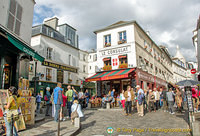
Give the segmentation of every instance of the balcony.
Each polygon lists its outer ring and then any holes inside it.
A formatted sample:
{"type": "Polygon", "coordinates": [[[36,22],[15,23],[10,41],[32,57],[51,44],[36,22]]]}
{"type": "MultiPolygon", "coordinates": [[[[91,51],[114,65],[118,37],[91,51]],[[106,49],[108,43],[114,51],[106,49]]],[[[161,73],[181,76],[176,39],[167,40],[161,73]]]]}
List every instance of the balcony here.
{"type": "Polygon", "coordinates": [[[126,63],[122,63],[124,64],[119,64],[119,68],[121,69],[122,68],[128,68],[128,64],[126,63]]]}
{"type": "Polygon", "coordinates": [[[112,66],[108,65],[107,65],[103,67],[104,72],[105,71],[112,70],[112,66]]]}
{"type": "Polygon", "coordinates": [[[126,43],[128,42],[124,39],[123,39],[119,41],[118,40],[118,44],[121,44],[126,43]]]}

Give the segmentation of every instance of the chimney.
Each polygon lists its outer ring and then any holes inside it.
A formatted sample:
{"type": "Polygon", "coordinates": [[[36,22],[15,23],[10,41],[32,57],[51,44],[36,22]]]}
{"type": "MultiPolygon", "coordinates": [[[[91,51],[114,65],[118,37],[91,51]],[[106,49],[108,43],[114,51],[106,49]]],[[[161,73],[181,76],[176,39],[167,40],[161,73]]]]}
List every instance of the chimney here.
{"type": "Polygon", "coordinates": [[[58,25],[58,18],[57,17],[53,17],[53,18],[48,19],[44,21],[44,25],[45,24],[51,27],[56,30],[56,29],[58,25]]]}

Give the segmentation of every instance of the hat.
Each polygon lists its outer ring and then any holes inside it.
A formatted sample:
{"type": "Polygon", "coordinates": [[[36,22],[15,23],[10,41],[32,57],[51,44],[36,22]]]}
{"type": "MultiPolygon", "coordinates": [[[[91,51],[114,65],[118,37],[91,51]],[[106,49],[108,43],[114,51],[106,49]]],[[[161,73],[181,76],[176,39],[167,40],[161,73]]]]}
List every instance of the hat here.
{"type": "Polygon", "coordinates": [[[46,90],[50,90],[50,87],[46,87],[46,90]]]}
{"type": "Polygon", "coordinates": [[[140,86],[141,85],[137,85],[136,88],[139,88],[140,86]]]}

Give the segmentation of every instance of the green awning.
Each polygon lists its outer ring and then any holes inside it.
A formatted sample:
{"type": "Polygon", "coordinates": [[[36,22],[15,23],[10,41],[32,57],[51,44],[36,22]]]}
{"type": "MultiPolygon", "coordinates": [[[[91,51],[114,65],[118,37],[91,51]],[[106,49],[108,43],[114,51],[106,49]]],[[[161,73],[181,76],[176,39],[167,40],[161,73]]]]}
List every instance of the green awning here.
{"type": "Polygon", "coordinates": [[[8,39],[12,44],[20,50],[26,53],[36,59],[42,62],[44,61],[44,58],[37,53],[30,47],[25,44],[19,40],[15,38],[15,37],[8,33],[7,32],[8,39]]]}

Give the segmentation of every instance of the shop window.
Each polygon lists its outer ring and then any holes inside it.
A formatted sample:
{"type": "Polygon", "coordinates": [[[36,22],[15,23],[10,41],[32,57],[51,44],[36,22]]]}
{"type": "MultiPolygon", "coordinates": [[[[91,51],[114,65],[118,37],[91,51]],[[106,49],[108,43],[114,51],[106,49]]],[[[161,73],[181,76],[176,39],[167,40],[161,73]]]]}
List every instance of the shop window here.
{"type": "Polygon", "coordinates": [[[22,9],[21,5],[14,0],[10,0],[10,4],[8,16],[7,28],[14,32],[15,34],[20,35],[20,28],[21,24],[22,12],[23,9],[22,9]]]}
{"type": "Polygon", "coordinates": [[[46,68],[46,79],[47,81],[51,81],[52,79],[52,69],[48,68],[46,68]]]}
{"type": "Polygon", "coordinates": [[[119,39],[118,44],[122,44],[127,42],[127,40],[126,31],[122,31],[124,32],[119,32],[119,39]]]}
{"type": "Polygon", "coordinates": [[[47,54],[46,58],[50,60],[52,60],[52,51],[53,49],[48,47],[47,50],[47,54]]]}
{"type": "Polygon", "coordinates": [[[33,64],[29,64],[29,72],[33,72],[33,64]]]}
{"type": "Polygon", "coordinates": [[[109,34],[110,35],[105,35],[104,38],[104,46],[107,47],[111,46],[111,35],[109,34]]]}
{"type": "Polygon", "coordinates": [[[155,68],[155,74],[159,73],[158,72],[158,70],[156,66],[155,68]]]}

